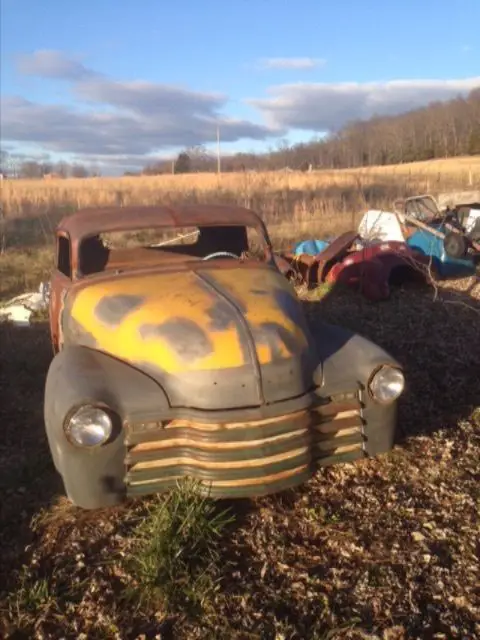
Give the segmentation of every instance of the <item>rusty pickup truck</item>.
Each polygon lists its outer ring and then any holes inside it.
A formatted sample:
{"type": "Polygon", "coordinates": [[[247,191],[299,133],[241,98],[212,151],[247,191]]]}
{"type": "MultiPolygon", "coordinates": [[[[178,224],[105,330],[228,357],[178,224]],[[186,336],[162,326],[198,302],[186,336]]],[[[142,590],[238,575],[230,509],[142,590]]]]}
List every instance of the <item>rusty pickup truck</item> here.
{"type": "Polygon", "coordinates": [[[251,497],[281,491],[307,481],[319,468],[387,452],[393,445],[397,420],[397,402],[404,389],[404,375],[398,362],[374,343],[345,329],[320,322],[313,328],[307,323],[301,301],[275,263],[271,242],[263,220],[253,211],[236,206],[194,205],[190,206],[119,207],[81,210],[61,220],[56,232],[56,262],[50,283],[49,313],[53,351],[45,385],[44,418],[51,455],[69,499],[80,508],[91,509],[113,506],[132,496],[161,493],[185,476],[196,478],[207,493],[218,498],[251,497]]]}

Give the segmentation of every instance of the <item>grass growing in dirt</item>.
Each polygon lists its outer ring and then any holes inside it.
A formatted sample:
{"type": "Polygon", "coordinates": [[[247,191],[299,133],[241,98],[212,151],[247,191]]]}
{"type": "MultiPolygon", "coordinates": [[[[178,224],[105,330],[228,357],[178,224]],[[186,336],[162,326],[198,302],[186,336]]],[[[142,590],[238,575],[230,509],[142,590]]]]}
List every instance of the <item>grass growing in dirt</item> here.
{"type": "Polygon", "coordinates": [[[216,590],[221,559],[218,544],[226,527],[234,521],[228,510],[219,511],[216,504],[200,492],[198,483],[187,481],[166,496],[159,497],[149,506],[132,533],[131,560],[127,563],[134,579],[129,596],[140,605],[163,607],[167,610],[182,608],[194,612],[203,606],[216,590]]]}

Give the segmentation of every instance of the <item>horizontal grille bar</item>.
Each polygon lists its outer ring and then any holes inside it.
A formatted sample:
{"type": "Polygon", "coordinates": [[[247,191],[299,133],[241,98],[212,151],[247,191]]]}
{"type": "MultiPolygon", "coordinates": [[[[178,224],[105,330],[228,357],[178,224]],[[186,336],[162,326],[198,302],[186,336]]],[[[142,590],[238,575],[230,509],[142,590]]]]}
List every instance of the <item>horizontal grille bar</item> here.
{"type": "Polygon", "coordinates": [[[224,424],[224,428],[220,425],[213,425],[185,420],[168,422],[164,427],[143,430],[133,429],[127,424],[125,441],[127,445],[132,445],[149,442],[160,442],[177,438],[187,439],[194,442],[196,447],[201,444],[243,442],[269,438],[308,428],[311,422],[311,417],[307,411],[303,411],[287,416],[282,416],[277,420],[270,419],[261,423],[236,423],[224,424]]]}
{"type": "Polygon", "coordinates": [[[267,493],[298,484],[314,473],[315,468],[355,459],[364,455],[364,427],[359,399],[321,405],[312,410],[306,410],[274,418],[240,423],[207,423],[177,418],[165,423],[125,424],[127,493],[134,495],[163,491],[183,477],[190,476],[208,484],[213,493],[219,496],[248,495],[267,493]]]}
{"type": "MultiPolygon", "coordinates": [[[[260,496],[288,489],[299,485],[307,481],[312,476],[312,471],[309,465],[303,465],[288,470],[256,478],[246,478],[233,481],[219,480],[208,482],[203,482],[204,492],[215,498],[236,498],[260,496]]],[[[127,494],[131,496],[145,495],[162,492],[174,487],[178,481],[186,476],[184,472],[180,475],[159,478],[151,482],[137,482],[128,486],[127,494]]]]}
{"type": "Polygon", "coordinates": [[[156,468],[141,468],[134,471],[134,478],[127,474],[127,482],[130,478],[133,482],[151,481],[163,476],[171,476],[180,477],[184,475],[192,476],[200,480],[210,482],[222,481],[235,484],[239,481],[250,481],[254,479],[259,479],[274,475],[296,468],[309,465],[309,457],[306,450],[292,455],[286,460],[270,461],[261,466],[256,465],[245,467],[208,468],[195,464],[191,464],[188,460],[178,459],[173,459],[172,464],[166,465],[160,470],[156,468]]]}
{"type": "Polygon", "coordinates": [[[192,438],[181,440],[176,439],[162,440],[156,443],[145,443],[134,446],[129,450],[126,459],[127,464],[132,464],[146,462],[168,460],[172,458],[172,453],[206,463],[212,461],[232,464],[257,459],[260,453],[262,457],[266,457],[277,454],[283,454],[301,447],[309,447],[311,434],[308,428],[273,437],[250,441],[196,443],[192,438]]]}

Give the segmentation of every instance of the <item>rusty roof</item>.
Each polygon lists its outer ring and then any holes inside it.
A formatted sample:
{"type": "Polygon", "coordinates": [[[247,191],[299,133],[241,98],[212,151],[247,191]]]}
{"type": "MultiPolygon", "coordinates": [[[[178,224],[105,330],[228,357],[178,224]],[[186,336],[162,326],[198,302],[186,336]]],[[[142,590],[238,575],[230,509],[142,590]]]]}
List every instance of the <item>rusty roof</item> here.
{"type": "Polygon", "coordinates": [[[264,223],[258,214],[251,210],[240,206],[215,204],[200,204],[196,205],[164,206],[124,206],[83,209],[63,218],[57,227],[58,231],[67,232],[73,238],[80,238],[104,232],[137,230],[148,228],[200,226],[204,225],[227,226],[232,224],[259,227],[265,232],[264,223]]]}

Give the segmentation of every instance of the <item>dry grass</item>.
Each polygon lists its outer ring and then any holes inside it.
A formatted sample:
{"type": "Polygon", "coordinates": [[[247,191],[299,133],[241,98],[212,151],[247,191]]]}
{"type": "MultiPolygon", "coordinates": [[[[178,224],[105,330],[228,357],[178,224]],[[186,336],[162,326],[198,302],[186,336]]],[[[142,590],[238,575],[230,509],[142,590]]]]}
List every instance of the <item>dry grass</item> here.
{"type": "Polygon", "coordinates": [[[453,182],[462,189],[480,184],[480,155],[453,159],[438,160],[406,164],[333,171],[323,170],[312,173],[294,172],[259,172],[245,173],[173,175],[142,177],[72,179],[52,181],[30,180],[5,181],[3,188],[3,198],[6,216],[27,215],[52,207],[74,205],[78,207],[100,206],[120,204],[151,204],[159,202],[159,198],[183,195],[195,192],[201,195],[215,196],[218,191],[236,192],[248,198],[251,193],[261,192],[265,194],[285,190],[300,190],[309,192],[330,187],[348,187],[358,184],[358,179],[365,188],[376,183],[379,178],[388,181],[392,178],[403,183],[407,179],[425,187],[427,191],[443,190],[448,183],[453,182]]]}
{"type": "Polygon", "coordinates": [[[56,224],[63,215],[85,207],[209,202],[237,204],[250,207],[258,211],[272,228],[272,235],[278,239],[291,234],[293,224],[298,233],[321,234],[338,233],[357,224],[362,211],[367,207],[391,207],[393,199],[421,192],[430,192],[437,195],[445,191],[480,188],[480,157],[471,157],[354,170],[320,171],[311,174],[299,172],[275,172],[223,174],[199,174],[171,176],[75,179],[52,181],[6,180],[2,186],[2,202],[7,245],[16,247],[48,242],[56,224]]]}
{"type": "Polygon", "coordinates": [[[49,279],[54,264],[53,257],[54,257],[53,250],[49,247],[37,247],[28,249],[20,250],[13,248],[7,251],[4,255],[0,255],[0,301],[29,291],[36,290],[40,282],[44,281],[49,279]]]}

